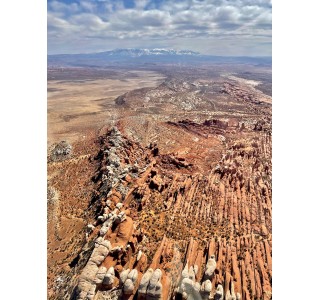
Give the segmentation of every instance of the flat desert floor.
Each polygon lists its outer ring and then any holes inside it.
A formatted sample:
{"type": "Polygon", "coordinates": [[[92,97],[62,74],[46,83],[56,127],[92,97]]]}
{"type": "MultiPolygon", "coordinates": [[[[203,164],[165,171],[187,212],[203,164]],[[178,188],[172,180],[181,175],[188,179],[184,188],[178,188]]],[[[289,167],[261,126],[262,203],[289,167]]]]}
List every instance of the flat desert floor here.
{"type": "Polygon", "coordinates": [[[86,130],[94,130],[115,119],[113,107],[115,107],[114,99],[119,96],[131,90],[147,87],[154,87],[160,84],[165,78],[163,75],[152,71],[128,71],[118,75],[118,78],[75,80],[49,80],[47,87],[47,100],[48,146],[65,139],[69,142],[73,142],[83,135],[86,130]]]}

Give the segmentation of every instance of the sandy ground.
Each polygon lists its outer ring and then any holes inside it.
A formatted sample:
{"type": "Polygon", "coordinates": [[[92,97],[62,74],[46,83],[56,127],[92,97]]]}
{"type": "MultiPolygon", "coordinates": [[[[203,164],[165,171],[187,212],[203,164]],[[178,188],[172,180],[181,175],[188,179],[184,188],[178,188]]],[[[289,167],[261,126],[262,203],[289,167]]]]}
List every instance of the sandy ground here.
{"type": "Polygon", "coordinates": [[[165,78],[159,73],[148,71],[131,71],[136,77],[125,78],[125,73],[122,78],[116,79],[103,79],[80,81],[56,81],[52,80],[48,81],[47,106],[47,121],[48,125],[47,138],[48,147],[53,143],[63,140],[70,142],[83,138],[87,130],[97,129],[112,120],[116,119],[116,108],[114,104],[114,99],[120,95],[137,88],[152,87],[159,85],[165,78]]]}
{"type": "Polygon", "coordinates": [[[262,83],[261,81],[251,80],[246,79],[239,77],[231,75],[232,76],[227,76],[228,79],[234,80],[236,81],[243,86],[247,87],[257,94],[259,101],[260,101],[271,104],[272,102],[272,97],[263,93],[255,88],[257,86],[262,83]]]}
{"type": "Polygon", "coordinates": [[[253,87],[257,86],[258,85],[262,83],[259,81],[254,80],[250,80],[242,78],[235,76],[228,76],[229,79],[235,80],[240,83],[252,86],[253,87]]]}

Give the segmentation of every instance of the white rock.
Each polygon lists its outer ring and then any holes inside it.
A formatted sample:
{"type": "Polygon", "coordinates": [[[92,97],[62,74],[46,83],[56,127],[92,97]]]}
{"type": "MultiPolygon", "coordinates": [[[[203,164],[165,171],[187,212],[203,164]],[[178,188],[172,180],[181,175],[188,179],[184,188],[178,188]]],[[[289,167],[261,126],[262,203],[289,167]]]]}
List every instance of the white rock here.
{"type": "Polygon", "coordinates": [[[130,273],[130,269],[125,269],[127,270],[123,270],[120,274],[120,280],[121,284],[124,284],[127,278],[129,273],[130,273]]]}
{"type": "Polygon", "coordinates": [[[95,241],[95,247],[98,247],[103,240],[103,238],[102,237],[98,237],[95,241]]]}
{"type": "Polygon", "coordinates": [[[96,285],[91,285],[91,287],[88,292],[86,298],[88,300],[93,300],[93,299],[95,295],[95,293],[96,285]]]}
{"type": "Polygon", "coordinates": [[[131,279],[134,284],[137,280],[138,276],[138,271],[136,269],[132,269],[129,274],[128,273],[127,279],[131,279]]]}
{"type": "Polygon", "coordinates": [[[134,288],[134,284],[131,279],[127,279],[124,284],[123,291],[124,294],[129,295],[133,294],[134,288]]]}
{"type": "Polygon", "coordinates": [[[162,294],[162,285],[160,281],[159,280],[153,288],[148,288],[147,292],[147,296],[149,296],[153,298],[157,299],[161,298],[162,294]]]}
{"type": "Polygon", "coordinates": [[[193,267],[191,266],[189,270],[189,279],[192,279],[190,280],[195,281],[195,273],[193,267]]]}
{"type": "Polygon", "coordinates": [[[182,278],[188,278],[189,276],[188,269],[188,265],[187,262],[182,272],[182,278]]]}
{"type": "Polygon", "coordinates": [[[197,275],[198,271],[198,267],[199,266],[195,265],[193,267],[195,275],[197,275]]]}
{"type": "Polygon", "coordinates": [[[153,274],[150,280],[150,281],[149,285],[151,286],[155,286],[158,281],[161,280],[162,274],[161,270],[160,269],[156,269],[153,274]]]}
{"type": "Polygon", "coordinates": [[[102,283],[103,280],[106,274],[107,270],[107,268],[103,266],[101,266],[98,271],[95,277],[95,283],[99,284],[102,283]]]}
{"type": "Polygon", "coordinates": [[[139,261],[142,256],[142,252],[140,249],[137,255],[137,261],[139,261]]]}
{"type": "Polygon", "coordinates": [[[82,283],[87,281],[92,282],[93,282],[98,271],[98,267],[94,261],[93,263],[90,259],[83,269],[79,279],[79,283],[83,284],[82,283]]]}
{"type": "Polygon", "coordinates": [[[109,240],[104,240],[104,238],[102,237],[98,237],[95,241],[95,248],[99,247],[100,246],[101,246],[105,247],[109,249],[111,248],[111,244],[109,240]]]}
{"type": "Polygon", "coordinates": [[[202,291],[206,293],[210,293],[212,290],[212,284],[210,280],[206,280],[202,283],[201,290],[202,291]]]}
{"type": "Polygon", "coordinates": [[[225,296],[225,300],[232,300],[232,297],[230,291],[228,290],[225,296]]]}
{"type": "Polygon", "coordinates": [[[195,282],[194,286],[193,287],[194,291],[199,292],[201,287],[199,282],[195,282]]]}
{"type": "Polygon", "coordinates": [[[98,218],[97,219],[102,222],[106,221],[105,220],[105,216],[103,214],[102,216],[98,216],[98,218]]]}
{"type": "Polygon", "coordinates": [[[87,227],[89,231],[93,231],[95,228],[95,226],[91,224],[88,224],[87,227]]]}
{"type": "Polygon", "coordinates": [[[205,272],[205,277],[211,279],[213,276],[214,272],[216,268],[216,262],[215,257],[213,254],[208,260],[206,265],[205,272]]]}
{"type": "Polygon", "coordinates": [[[109,254],[109,250],[110,242],[107,240],[106,240],[101,243],[101,244],[94,248],[94,249],[89,260],[93,262],[97,265],[99,265],[104,261],[105,257],[109,254]]]}
{"type": "Polygon", "coordinates": [[[109,240],[103,240],[100,245],[105,247],[109,249],[111,249],[111,244],[109,240]]]}
{"type": "Polygon", "coordinates": [[[83,291],[83,289],[79,294],[77,298],[77,300],[84,300],[85,299],[87,295],[87,291],[83,291]]]}
{"type": "Polygon", "coordinates": [[[105,235],[108,231],[110,227],[103,225],[100,230],[99,233],[101,237],[104,237],[105,235]]]}
{"type": "Polygon", "coordinates": [[[114,223],[117,224],[118,224],[126,220],[126,215],[124,211],[120,213],[114,218],[114,223]]]}
{"type": "Polygon", "coordinates": [[[152,268],[149,268],[146,272],[142,277],[138,290],[139,293],[142,294],[146,294],[148,285],[149,285],[150,280],[154,272],[152,268]]]}
{"type": "Polygon", "coordinates": [[[188,295],[192,293],[193,291],[193,289],[195,282],[188,278],[184,278],[182,281],[181,286],[182,291],[187,293],[188,295]]]}
{"type": "Polygon", "coordinates": [[[123,203],[117,203],[116,208],[120,210],[123,206],[123,203]]]}
{"type": "Polygon", "coordinates": [[[107,271],[106,274],[109,274],[115,276],[115,274],[114,267],[110,267],[107,271]]]}
{"type": "Polygon", "coordinates": [[[219,284],[217,287],[214,298],[216,300],[222,300],[224,296],[224,291],[222,285],[219,284]]]}
{"type": "Polygon", "coordinates": [[[113,253],[114,253],[122,251],[123,247],[121,246],[117,246],[113,248],[112,248],[110,252],[113,253]]]}

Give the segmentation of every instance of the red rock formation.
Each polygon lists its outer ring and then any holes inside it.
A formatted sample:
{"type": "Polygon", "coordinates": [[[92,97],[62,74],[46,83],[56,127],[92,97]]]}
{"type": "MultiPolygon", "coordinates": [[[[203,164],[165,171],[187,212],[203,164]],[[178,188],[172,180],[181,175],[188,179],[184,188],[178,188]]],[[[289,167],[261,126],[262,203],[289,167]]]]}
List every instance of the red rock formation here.
{"type": "MultiPolygon", "coordinates": [[[[93,226],[79,255],[89,262],[79,264],[72,278],[73,299],[101,299],[116,292],[114,297],[126,299],[171,299],[179,295],[185,299],[192,294],[206,299],[222,295],[227,299],[271,299],[272,264],[271,251],[272,238],[271,169],[271,131],[266,119],[261,128],[253,121],[243,128],[235,117],[206,120],[201,123],[187,120],[162,125],[182,133],[207,141],[207,148],[193,147],[188,153],[163,151],[161,145],[152,144],[145,147],[131,140],[115,127],[97,140],[96,154],[92,160],[96,169],[92,177],[94,190],[89,206],[93,226]],[[217,152],[210,156],[211,148],[217,152]]],[[[226,85],[225,92],[254,106],[254,101],[241,91],[226,85]]]]}

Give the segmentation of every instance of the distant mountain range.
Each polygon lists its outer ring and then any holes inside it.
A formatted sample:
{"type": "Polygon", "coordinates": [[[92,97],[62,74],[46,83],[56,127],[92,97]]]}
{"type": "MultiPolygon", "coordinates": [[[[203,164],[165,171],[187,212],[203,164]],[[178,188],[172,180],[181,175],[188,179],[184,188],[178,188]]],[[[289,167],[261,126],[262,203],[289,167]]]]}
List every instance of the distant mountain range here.
{"type": "Polygon", "coordinates": [[[187,50],[162,49],[160,48],[148,49],[132,48],[126,49],[117,49],[98,53],[80,54],[70,54],[48,55],[48,66],[53,66],[57,65],[62,66],[106,66],[127,65],[129,66],[139,64],[137,65],[153,64],[151,65],[164,64],[186,64],[188,65],[204,63],[234,63],[271,65],[272,60],[271,57],[239,57],[219,56],[203,55],[198,52],[187,50]]]}
{"type": "Polygon", "coordinates": [[[188,50],[184,50],[164,49],[159,48],[149,49],[127,48],[129,49],[117,49],[100,53],[96,53],[98,54],[102,54],[106,56],[120,56],[137,57],[153,55],[201,55],[199,54],[201,53],[188,50]]]}

